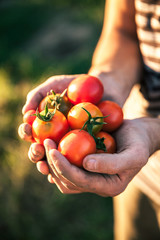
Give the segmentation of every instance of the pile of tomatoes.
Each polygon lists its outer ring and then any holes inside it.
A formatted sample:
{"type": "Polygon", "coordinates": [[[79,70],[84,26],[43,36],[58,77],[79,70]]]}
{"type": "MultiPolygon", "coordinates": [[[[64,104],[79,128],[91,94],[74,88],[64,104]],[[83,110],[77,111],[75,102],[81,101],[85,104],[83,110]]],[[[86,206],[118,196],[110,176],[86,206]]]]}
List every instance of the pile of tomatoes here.
{"type": "Polygon", "coordinates": [[[41,101],[37,110],[31,110],[26,113],[23,118],[23,121],[31,125],[32,127],[33,140],[43,145],[43,141],[47,138],[54,140],[58,146],[58,150],[73,164],[79,167],[82,167],[82,162],[84,157],[89,154],[96,153],[114,153],[116,150],[116,143],[111,133],[119,128],[123,121],[123,113],[121,107],[117,104],[111,101],[102,101],[103,92],[104,90],[101,81],[96,77],[85,74],[74,79],[63,93],[55,93],[53,90],[41,101]]]}

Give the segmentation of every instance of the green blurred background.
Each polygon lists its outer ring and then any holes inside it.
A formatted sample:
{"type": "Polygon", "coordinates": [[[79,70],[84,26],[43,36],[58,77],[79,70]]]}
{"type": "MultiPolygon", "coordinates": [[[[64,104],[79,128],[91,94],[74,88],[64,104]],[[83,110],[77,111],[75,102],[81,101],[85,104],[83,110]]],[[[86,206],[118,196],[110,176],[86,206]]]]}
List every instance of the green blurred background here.
{"type": "Polygon", "coordinates": [[[65,74],[86,73],[90,67],[92,55],[100,34],[102,26],[104,6],[104,0],[83,0],[79,1],[71,0],[25,0],[21,1],[7,0],[1,1],[0,4],[0,240],[42,240],[46,239],[65,240],[83,240],[109,240],[113,239],[113,223],[112,202],[112,198],[104,198],[91,194],[64,195],[57,190],[56,186],[49,184],[46,177],[40,174],[36,169],[35,165],[28,160],[27,152],[29,144],[19,139],[17,132],[18,126],[22,121],[21,109],[25,101],[26,95],[29,91],[49,77],[55,74],[65,74]]]}

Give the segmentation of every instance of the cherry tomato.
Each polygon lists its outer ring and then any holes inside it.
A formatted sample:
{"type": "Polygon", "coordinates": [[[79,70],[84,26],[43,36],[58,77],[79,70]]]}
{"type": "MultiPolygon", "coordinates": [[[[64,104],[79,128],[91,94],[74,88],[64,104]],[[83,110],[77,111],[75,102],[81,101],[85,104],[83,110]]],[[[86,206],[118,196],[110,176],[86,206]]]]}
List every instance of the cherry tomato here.
{"type": "MultiPolygon", "coordinates": [[[[36,141],[37,142],[43,144],[43,141],[47,138],[54,140],[57,144],[63,136],[67,133],[68,129],[68,123],[66,117],[59,111],[57,109],[54,115],[50,121],[44,121],[38,118],[37,116],[33,123],[32,128],[32,133],[33,137],[36,141]]],[[[53,113],[54,110],[53,109],[49,109],[49,112],[53,113]]],[[[43,111],[39,114],[44,114],[45,111],[43,111]]]]}
{"type": "MultiPolygon", "coordinates": [[[[84,125],[88,118],[89,117],[87,113],[84,109],[85,109],[91,114],[92,118],[99,117],[103,117],[103,115],[99,108],[95,105],[91,103],[87,102],[83,102],[73,106],[70,110],[67,117],[69,125],[71,129],[81,129],[84,125]]],[[[101,130],[103,125],[94,125],[93,128],[93,132],[94,134],[100,131],[101,130]]],[[[99,118],[101,119],[97,119],[97,122],[101,123],[103,122],[103,118],[99,118]]],[[[86,130],[86,127],[85,128],[86,130]]]]}
{"type": "Polygon", "coordinates": [[[59,143],[58,148],[59,151],[67,158],[69,162],[79,167],[82,167],[82,165],[84,157],[88,155],[88,154],[92,154],[96,152],[96,144],[94,138],[87,132],[83,130],[77,129],[76,130],[72,130],[65,135],[61,140],[59,143]]]}
{"type": "Polygon", "coordinates": [[[40,112],[44,110],[47,102],[48,106],[48,108],[52,109],[56,108],[54,107],[56,106],[58,110],[64,114],[66,117],[67,115],[69,110],[71,109],[72,105],[67,96],[66,96],[62,93],[63,94],[58,93],[54,93],[53,91],[53,93],[48,95],[44,98],[42,100],[40,103],[38,108],[40,112]]]}
{"type": "Polygon", "coordinates": [[[83,102],[90,102],[94,104],[96,104],[101,100],[103,93],[104,89],[102,84],[100,80],[97,78],[96,77],[85,74],[85,75],[80,76],[75,79],[69,84],[67,92],[67,95],[69,99],[74,105],[83,102]]]}
{"type": "Polygon", "coordinates": [[[26,112],[23,117],[23,122],[26,123],[30,124],[32,126],[34,119],[35,121],[36,116],[33,114],[36,114],[36,111],[34,110],[30,110],[26,112]]]}
{"type": "MultiPolygon", "coordinates": [[[[106,153],[115,153],[116,149],[116,144],[115,140],[111,135],[106,132],[100,131],[100,132],[96,134],[96,138],[104,138],[104,142],[106,149],[106,153]]],[[[98,148],[96,152],[99,153],[104,153],[105,151],[99,149],[98,148]]]]}
{"type": "Polygon", "coordinates": [[[102,101],[102,102],[98,104],[99,109],[100,109],[103,114],[103,116],[109,116],[105,118],[104,117],[104,122],[108,123],[103,125],[103,130],[107,132],[112,132],[119,128],[123,121],[123,112],[121,108],[117,103],[110,101],[102,101]]]}

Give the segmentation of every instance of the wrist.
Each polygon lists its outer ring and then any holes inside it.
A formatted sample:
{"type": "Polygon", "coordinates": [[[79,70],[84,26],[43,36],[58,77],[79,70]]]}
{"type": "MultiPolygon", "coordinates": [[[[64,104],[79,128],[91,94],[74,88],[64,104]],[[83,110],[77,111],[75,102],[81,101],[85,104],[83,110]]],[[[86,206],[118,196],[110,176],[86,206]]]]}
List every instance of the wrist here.
{"type": "Polygon", "coordinates": [[[101,68],[96,68],[92,67],[89,71],[88,74],[95,76],[100,79],[104,87],[104,92],[102,100],[108,100],[113,101],[120,105],[122,107],[127,97],[128,96],[127,91],[125,91],[123,87],[120,83],[121,82],[116,81],[117,77],[117,73],[112,71],[109,67],[108,67],[107,71],[105,68],[105,70],[101,68]]]}
{"type": "Polygon", "coordinates": [[[158,118],[151,118],[143,117],[145,118],[135,119],[136,122],[138,119],[138,125],[140,133],[142,130],[142,133],[144,136],[146,140],[146,144],[148,144],[148,146],[149,154],[151,155],[156,151],[160,149],[160,119],[158,118]]]}

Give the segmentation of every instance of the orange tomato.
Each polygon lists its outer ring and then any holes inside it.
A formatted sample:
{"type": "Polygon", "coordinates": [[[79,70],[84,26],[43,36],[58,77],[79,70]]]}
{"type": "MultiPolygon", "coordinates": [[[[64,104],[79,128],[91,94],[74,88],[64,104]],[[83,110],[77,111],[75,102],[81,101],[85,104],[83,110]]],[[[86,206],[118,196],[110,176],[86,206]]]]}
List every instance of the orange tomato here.
{"type": "MultiPolygon", "coordinates": [[[[95,105],[91,103],[87,102],[82,102],[84,103],[80,103],[72,107],[69,112],[67,117],[69,125],[71,129],[81,129],[84,125],[87,120],[88,120],[88,116],[87,112],[82,108],[84,108],[91,114],[92,118],[99,117],[103,117],[103,115],[99,108],[95,105]]],[[[94,125],[93,128],[93,133],[95,133],[99,132],[102,128],[103,125],[94,125]]],[[[101,119],[97,119],[96,121],[101,123],[103,122],[103,118],[99,118],[101,119]]],[[[86,127],[85,128],[86,130],[86,127]]]]}
{"type": "MultiPolygon", "coordinates": [[[[40,119],[37,116],[33,123],[32,128],[32,135],[36,142],[43,144],[43,141],[47,138],[54,140],[57,144],[63,136],[67,133],[69,127],[66,117],[59,111],[57,109],[54,115],[50,121],[44,121],[40,119]]],[[[49,109],[49,113],[50,111],[51,113],[55,110],[51,109],[49,109]]],[[[44,114],[44,111],[43,111],[39,114],[44,114]]]]}

